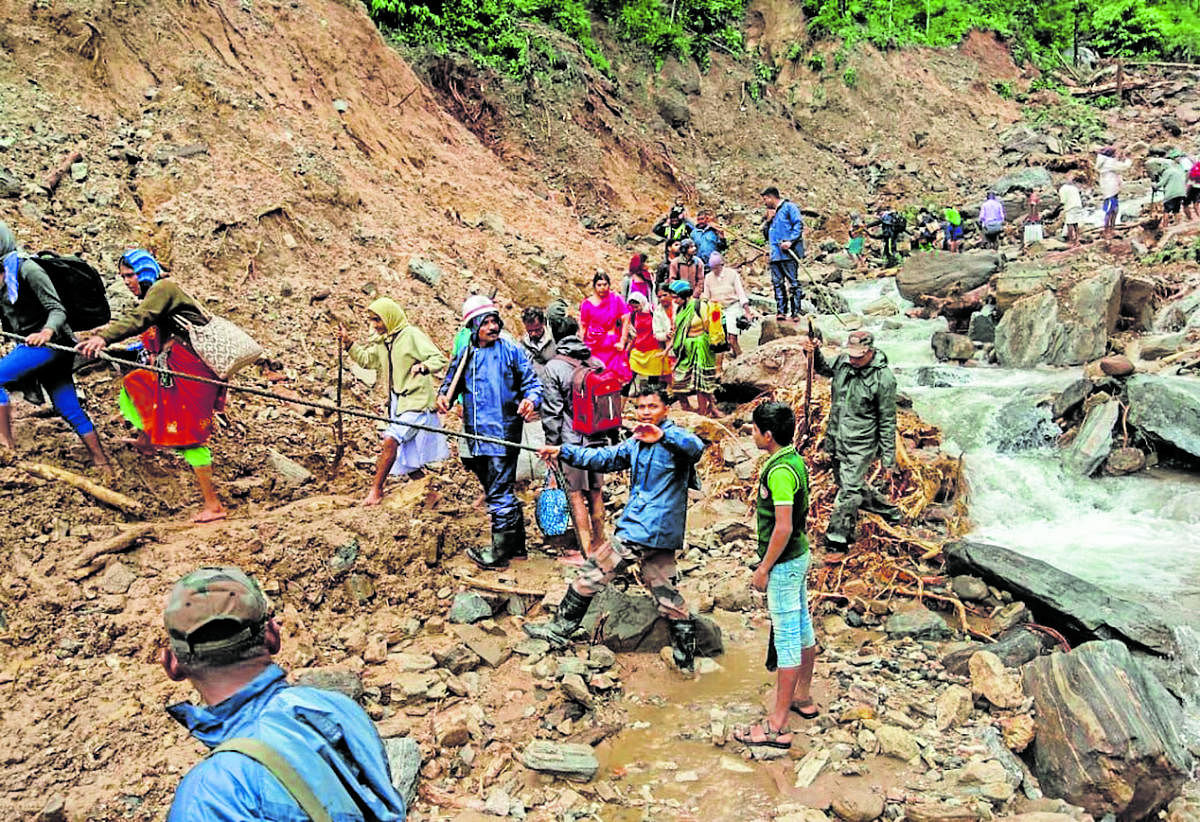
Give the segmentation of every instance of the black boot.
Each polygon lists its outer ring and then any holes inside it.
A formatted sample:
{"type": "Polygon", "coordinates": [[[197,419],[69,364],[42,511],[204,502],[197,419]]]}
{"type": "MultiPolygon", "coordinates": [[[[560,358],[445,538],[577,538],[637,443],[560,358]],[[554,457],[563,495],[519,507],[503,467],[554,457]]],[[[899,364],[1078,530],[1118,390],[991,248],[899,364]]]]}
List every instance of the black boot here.
{"type": "Polygon", "coordinates": [[[491,534],[491,544],[480,547],[468,547],[466,551],[467,556],[481,568],[487,570],[505,569],[509,563],[509,556],[506,549],[511,539],[512,532],[497,531],[493,530],[491,534]]]}
{"type": "Polygon", "coordinates": [[[546,622],[533,624],[527,623],[523,625],[523,629],[530,637],[547,641],[555,648],[561,648],[570,644],[572,634],[578,629],[589,606],[592,598],[578,594],[573,587],[569,587],[557,610],[554,618],[546,622]]]}
{"type": "Polygon", "coordinates": [[[695,620],[690,618],[683,620],[670,620],[669,622],[674,662],[681,672],[691,674],[694,670],[694,661],[697,642],[695,620]]]}
{"type": "Polygon", "coordinates": [[[507,536],[505,547],[506,553],[509,559],[513,559],[522,560],[527,559],[527,540],[524,520],[523,518],[518,521],[517,527],[512,532],[506,532],[507,536]]]}

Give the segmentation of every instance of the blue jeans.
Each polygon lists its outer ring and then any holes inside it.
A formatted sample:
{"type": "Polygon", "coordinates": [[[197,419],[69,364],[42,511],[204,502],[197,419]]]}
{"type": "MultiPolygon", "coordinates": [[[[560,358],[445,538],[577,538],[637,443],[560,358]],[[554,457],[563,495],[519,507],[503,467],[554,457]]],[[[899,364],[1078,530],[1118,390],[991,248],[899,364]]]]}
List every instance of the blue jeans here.
{"type": "Polygon", "coordinates": [[[801,310],[800,306],[803,293],[798,282],[798,263],[794,260],[789,258],[782,260],[772,260],[769,265],[778,314],[783,315],[799,316],[801,310]]]}
{"type": "Polygon", "coordinates": [[[518,452],[514,449],[509,449],[505,456],[472,456],[463,460],[465,466],[475,474],[483,486],[487,508],[491,519],[491,528],[495,532],[516,530],[522,523],[523,517],[519,502],[515,494],[516,469],[518,452]]]}
{"type": "Polygon", "coordinates": [[[94,426],[80,405],[73,381],[72,369],[74,358],[72,354],[41,347],[33,347],[21,344],[0,360],[0,406],[8,406],[9,398],[5,386],[31,376],[47,391],[56,410],[79,436],[84,436],[94,431],[94,426]]]}
{"type": "Polygon", "coordinates": [[[806,578],[811,558],[810,552],[802,556],[773,566],[768,574],[767,597],[768,609],[771,617],[778,668],[795,668],[800,666],[802,650],[815,645],[815,636],[807,603],[806,578]]]}

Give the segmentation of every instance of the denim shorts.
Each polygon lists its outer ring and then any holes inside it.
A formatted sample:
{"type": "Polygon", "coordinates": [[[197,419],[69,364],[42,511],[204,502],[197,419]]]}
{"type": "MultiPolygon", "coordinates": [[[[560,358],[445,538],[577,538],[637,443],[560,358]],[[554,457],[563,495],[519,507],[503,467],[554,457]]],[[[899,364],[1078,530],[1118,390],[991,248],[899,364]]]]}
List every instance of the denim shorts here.
{"type": "Polygon", "coordinates": [[[1119,199],[1116,195],[1112,197],[1106,198],[1103,202],[1103,214],[1115,213],[1119,210],[1119,199]]]}
{"type": "Polygon", "coordinates": [[[800,557],[774,566],[769,573],[767,591],[767,600],[773,628],[778,668],[794,668],[800,665],[802,650],[815,645],[815,638],[807,601],[806,579],[811,557],[809,552],[800,557]]]}

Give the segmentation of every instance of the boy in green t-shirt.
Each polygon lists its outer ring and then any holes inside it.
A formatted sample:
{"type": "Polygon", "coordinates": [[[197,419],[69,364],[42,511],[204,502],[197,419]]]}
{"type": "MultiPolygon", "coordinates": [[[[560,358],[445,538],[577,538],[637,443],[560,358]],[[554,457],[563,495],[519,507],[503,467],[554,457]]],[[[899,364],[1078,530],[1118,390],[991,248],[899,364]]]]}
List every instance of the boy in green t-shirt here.
{"type": "Polygon", "coordinates": [[[767,594],[775,650],[778,662],[776,695],[773,709],[761,722],[735,731],[734,737],[745,744],[789,748],[794,736],[787,728],[789,712],[794,708],[802,718],[813,719],[819,714],[810,692],[815,653],[815,639],[807,603],[806,577],[811,557],[805,532],[808,504],[808,481],[805,463],[792,445],[795,429],[795,413],[785,403],[765,402],[755,408],[752,415],[755,444],[770,455],[759,477],[756,499],[759,564],[752,577],[752,587],[767,594]]]}

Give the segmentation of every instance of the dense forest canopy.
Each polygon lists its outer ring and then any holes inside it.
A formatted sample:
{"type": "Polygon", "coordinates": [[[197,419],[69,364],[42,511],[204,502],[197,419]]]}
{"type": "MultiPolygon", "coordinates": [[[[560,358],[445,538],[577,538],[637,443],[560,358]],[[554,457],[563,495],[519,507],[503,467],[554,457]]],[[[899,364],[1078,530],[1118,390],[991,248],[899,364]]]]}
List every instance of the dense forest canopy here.
{"type": "MultiPolygon", "coordinates": [[[[442,52],[458,52],[509,75],[522,76],[541,66],[555,66],[566,59],[554,41],[563,35],[579,45],[593,67],[608,73],[610,64],[593,31],[593,18],[608,21],[613,33],[653,62],[670,55],[697,60],[704,68],[714,48],[740,57],[744,52],[743,26],[746,0],[367,0],[373,19],[401,42],[442,52]]],[[[794,59],[822,39],[837,39],[849,44],[865,39],[883,50],[913,45],[947,46],[956,43],[970,28],[993,30],[1010,39],[1019,59],[1048,64],[1085,46],[1101,56],[1194,61],[1200,58],[1200,0],[804,0],[809,41],[795,44],[789,56],[794,59]]]]}

